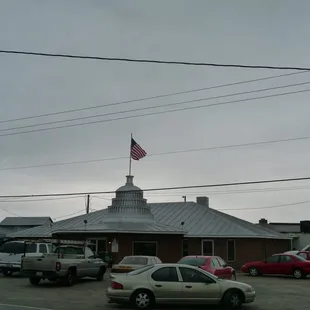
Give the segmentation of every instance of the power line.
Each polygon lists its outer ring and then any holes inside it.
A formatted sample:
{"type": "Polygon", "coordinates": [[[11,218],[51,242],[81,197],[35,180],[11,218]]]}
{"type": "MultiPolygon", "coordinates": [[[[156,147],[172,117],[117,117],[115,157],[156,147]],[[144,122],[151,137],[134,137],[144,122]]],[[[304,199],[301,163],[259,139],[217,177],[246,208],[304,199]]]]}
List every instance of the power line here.
{"type": "MultiPolygon", "coordinates": [[[[178,154],[195,152],[208,151],[233,148],[243,147],[259,145],[270,144],[285,142],[304,140],[310,139],[310,136],[303,136],[299,137],[262,141],[245,143],[228,145],[217,146],[205,148],[190,149],[180,150],[149,154],[146,156],[149,157],[178,154]]],[[[122,157],[116,157],[96,159],[77,161],[65,162],[46,164],[36,165],[20,166],[14,167],[0,168],[0,171],[17,170],[35,168],[49,167],[79,164],[94,163],[99,162],[119,160],[128,160],[128,156],[124,156],[122,157]]]]}
{"type": "Polygon", "coordinates": [[[71,113],[101,108],[106,107],[119,105],[136,102],[145,101],[179,95],[215,89],[233,86],[260,81],[268,80],[277,78],[282,77],[290,76],[299,74],[308,73],[307,71],[296,72],[266,77],[248,80],[230,83],[211,86],[207,87],[188,90],[158,95],[128,100],[115,102],[113,103],[98,105],[87,107],[82,108],[72,109],[49,113],[36,115],[17,118],[5,120],[0,120],[0,123],[5,123],[31,119],[58,115],[71,113]]]}
{"type": "Polygon", "coordinates": [[[70,216],[78,214],[82,212],[85,212],[85,209],[82,209],[80,210],[70,214],[65,215],[58,217],[52,218],[55,220],[62,219],[63,218],[70,217],[70,216]]]}
{"type": "MultiPolygon", "coordinates": [[[[167,107],[181,105],[187,103],[191,103],[210,100],[230,97],[254,93],[262,92],[272,90],[285,88],[310,84],[310,80],[306,82],[304,82],[279,86],[259,89],[255,90],[239,92],[223,95],[209,97],[205,97],[197,99],[182,101],[171,103],[159,105],[145,107],[128,110],[112,112],[102,114],[98,114],[94,115],[68,119],[41,123],[21,126],[8,128],[0,129],[0,132],[30,128],[41,126],[64,123],[73,121],[89,119],[114,115],[147,110],[161,108],[165,108],[167,107]]],[[[213,105],[221,105],[221,103],[217,103],[213,105]]]]}
{"type": "Polygon", "coordinates": [[[201,62],[179,61],[153,60],[155,59],[144,59],[124,58],[110,57],[90,56],[67,54],[46,53],[12,50],[0,50],[0,53],[5,54],[14,54],[27,55],[49,57],[66,58],[90,60],[110,61],[119,62],[143,63],[164,64],[175,65],[198,66],[216,67],[233,68],[260,69],[281,70],[290,70],[309,71],[310,68],[306,67],[279,66],[259,65],[230,64],[212,63],[201,62]]]}
{"type": "Polygon", "coordinates": [[[224,105],[244,102],[249,101],[262,99],[282,96],[308,92],[310,91],[310,89],[301,90],[277,94],[266,95],[264,96],[248,98],[229,101],[211,104],[203,105],[192,107],[188,107],[176,109],[165,111],[161,111],[142,114],[138,115],[134,115],[116,118],[94,121],[81,123],[65,125],[53,127],[44,128],[18,132],[2,134],[1,133],[0,137],[18,135],[22,134],[26,134],[36,132],[40,132],[58,129],[68,128],[101,123],[110,122],[129,119],[142,117],[149,116],[164,114],[168,113],[179,112],[189,110],[194,110],[208,107],[224,105]]]}
{"type": "Polygon", "coordinates": [[[167,196],[174,196],[189,195],[187,196],[194,195],[218,195],[245,194],[258,193],[275,192],[281,191],[302,190],[309,190],[309,186],[297,186],[293,187],[289,187],[271,188],[261,188],[249,190],[234,190],[220,191],[216,191],[198,192],[200,193],[194,192],[184,192],[184,191],[172,194],[161,193],[157,193],[149,194],[147,195],[152,197],[167,196]]]}
{"type": "MultiPolygon", "coordinates": [[[[291,182],[297,182],[310,180],[310,177],[298,177],[294,178],[290,178],[274,179],[265,180],[247,181],[227,183],[208,184],[200,185],[178,186],[173,187],[169,187],[151,188],[141,190],[145,192],[158,191],[163,191],[184,189],[203,188],[227,187],[236,186],[242,186],[260,184],[280,183],[291,182]]],[[[115,191],[93,191],[91,192],[77,192],[61,193],[39,194],[34,194],[12,195],[0,195],[0,198],[20,198],[43,197],[67,196],[87,195],[110,194],[115,194],[115,191]]],[[[134,190],[131,192],[135,192],[138,190],[134,190]]]]}
{"type": "Polygon", "coordinates": [[[285,204],[270,206],[263,207],[245,208],[233,208],[219,209],[217,210],[224,211],[235,211],[240,210],[247,211],[256,210],[267,209],[280,208],[288,206],[298,205],[301,204],[310,203],[310,201],[301,201],[299,202],[289,203],[285,204]]]}
{"type": "Polygon", "coordinates": [[[84,198],[84,196],[77,196],[73,197],[65,197],[53,198],[35,199],[27,199],[5,200],[0,200],[0,203],[9,203],[32,202],[52,201],[59,200],[75,199],[78,198],[84,198]]]}

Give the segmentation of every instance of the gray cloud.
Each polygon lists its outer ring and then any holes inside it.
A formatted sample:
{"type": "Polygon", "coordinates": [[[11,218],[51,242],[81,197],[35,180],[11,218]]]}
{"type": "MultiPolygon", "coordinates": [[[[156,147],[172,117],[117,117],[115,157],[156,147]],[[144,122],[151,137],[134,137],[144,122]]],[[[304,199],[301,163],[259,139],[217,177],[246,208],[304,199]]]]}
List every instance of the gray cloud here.
{"type": "MultiPolygon", "coordinates": [[[[129,3],[122,1],[19,1],[1,1],[0,22],[0,48],[106,56],[236,63],[308,66],[310,24],[307,14],[310,8],[308,1],[286,1],[260,2],[237,1],[232,4],[222,1],[213,2],[195,1],[195,5],[188,1],[133,1],[129,3]]],[[[132,131],[137,141],[151,154],[170,151],[294,137],[309,134],[309,107],[308,93],[272,98],[229,105],[91,125],[1,138],[0,168],[112,157],[128,156],[129,138],[132,131]]],[[[1,120],[107,103],[279,74],[275,71],[233,69],[118,63],[32,57],[1,54],[0,59],[1,120]]],[[[143,188],[305,176],[309,175],[309,140],[286,143],[204,152],[148,157],[132,165],[137,185],[143,188]]],[[[74,191],[113,190],[123,184],[128,170],[128,159],[88,164],[6,171],[0,171],[1,194],[13,194],[74,191]]],[[[180,200],[185,193],[191,201],[198,194],[209,194],[212,207],[217,209],[234,208],[256,208],[306,200],[310,200],[306,189],[268,192],[217,194],[210,190],[198,189],[178,193],[146,194],[149,201],[180,200]]],[[[185,95],[124,105],[54,117],[1,124],[0,129],[31,124],[143,107],[305,81],[309,80],[308,73],[296,76],[185,95]]],[[[84,209],[83,197],[72,200],[48,201],[21,203],[1,203],[0,207],[20,215],[48,215],[58,217],[84,209]]],[[[245,211],[228,211],[232,214],[253,221],[263,216],[273,220],[298,221],[310,216],[308,204],[290,207],[245,211]]],[[[110,201],[94,198],[92,202],[94,208],[106,207],[110,201]]],[[[284,184],[280,186],[306,186],[309,182],[297,184],[284,184]]],[[[0,217],[8,216],[7,212],[0,209],[0,217]]],[[[293,89],[306,89],[307,85],[293,89]]],[[[194,106],[200,104],[186,104],[182,106],[194,106]]]]}

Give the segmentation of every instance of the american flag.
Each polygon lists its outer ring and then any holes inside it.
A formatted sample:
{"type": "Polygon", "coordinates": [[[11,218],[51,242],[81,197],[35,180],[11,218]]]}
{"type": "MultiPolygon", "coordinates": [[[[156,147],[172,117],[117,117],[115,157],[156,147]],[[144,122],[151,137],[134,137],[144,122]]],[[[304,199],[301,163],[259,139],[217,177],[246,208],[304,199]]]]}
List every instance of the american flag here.
{"type": "Polygon", "coordinates": [[[132,137],[131,142],[131,158],[134,160],[139,160],[147,155],[146,151],[143,149],[141,147],[132,137]]]}

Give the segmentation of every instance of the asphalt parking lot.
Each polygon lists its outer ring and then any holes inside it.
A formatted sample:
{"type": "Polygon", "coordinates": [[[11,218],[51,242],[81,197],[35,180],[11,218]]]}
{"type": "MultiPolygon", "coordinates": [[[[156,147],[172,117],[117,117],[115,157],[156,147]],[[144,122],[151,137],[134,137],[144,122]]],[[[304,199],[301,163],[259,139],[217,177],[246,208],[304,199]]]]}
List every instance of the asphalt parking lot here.
{"type": "MultiPolygon", "coordinates": [[[[104,282],[99,282],[92,280],[84,280],[76,284],[72,287],[61,286],[54,283],[44,282],[37,287],[33,287],[28,283],[28,279],[19,276],[15,276],[7,278],[0,276],[0,310],[34,310],[38,309],[55,310],[70,309],[81,310],[89,309],[87,310],[107,309],[116,310],[125,308],[112,304],[108,304],[104,293],[108,283],[108,277],[106,274],[104,282]]],[[[309,309],[309,297],[310,278],[302,280],[297,280],[287,277],[262,277],[254,278],[239,275],[238,280],[252,285],[255,289],[257,294],[256,301],[252,304],[243,306],[246,310],[273,310],[277,308],[283,310],[295,309],[304,310],[309,309]]],[[[184,307],[184,310],[190,309],[188,307],[184,307]]],[[[211,310],[213,307],[207,308],[211,310]]],[[[168,308],[173,310],[173,307],[168,308]]]]}

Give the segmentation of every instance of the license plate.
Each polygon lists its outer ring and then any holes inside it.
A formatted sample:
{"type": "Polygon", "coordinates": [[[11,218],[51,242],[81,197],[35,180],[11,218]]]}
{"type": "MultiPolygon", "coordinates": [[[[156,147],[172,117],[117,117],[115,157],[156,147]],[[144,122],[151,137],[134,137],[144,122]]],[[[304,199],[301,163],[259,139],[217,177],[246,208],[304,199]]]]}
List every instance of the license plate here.
{"type": "Polygon", "coordinates": [[[129,266],[121,266],[118,268],[123,269],[131,269],[131,267],[129,266]]]}
{"type": "Polygon", "coordinates": [[[36,276],[42,276],[44,274],[41,272],[36,272],[36,276]]]}

